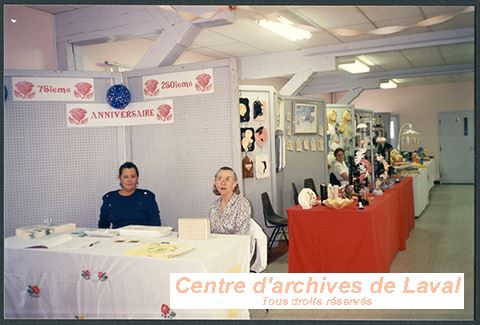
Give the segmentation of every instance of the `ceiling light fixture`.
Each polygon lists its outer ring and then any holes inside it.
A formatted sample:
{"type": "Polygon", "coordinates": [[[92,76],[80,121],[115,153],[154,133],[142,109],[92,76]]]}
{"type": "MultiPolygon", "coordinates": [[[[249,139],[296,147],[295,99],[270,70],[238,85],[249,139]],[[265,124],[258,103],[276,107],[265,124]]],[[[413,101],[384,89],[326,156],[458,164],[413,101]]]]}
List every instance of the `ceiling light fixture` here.
{"type": "Polygon", "coordinates": [[[17,20],[13,18],[9,20],[13,23],[16,23],[17,21],[17,20]]]}
{"type": "Polygon", "coordinates": [[[338,68],[342,69],[353,74],[369,72],[370,71],[370,67],[360,61],[356,59],[351,63],[346,63],[340,64],[339,63],[338,68]]]}
{"type": "Polygon", "coordinates": [[[295,27],[292,22],[280,16],[278,18],[279,22],[269,21],[264,19],[257,21],[260,26],[273,32],[292,41],[300,40],[305,39],[311,39],[312,33],[299,28],[295,27]]]}
{"type": "Polygon", "coordinates": [[[383,89],[390,89],[397,88],[397,84],[392,80],[390,80],[386,81],[380,82],[380,88],[383,89]]]}

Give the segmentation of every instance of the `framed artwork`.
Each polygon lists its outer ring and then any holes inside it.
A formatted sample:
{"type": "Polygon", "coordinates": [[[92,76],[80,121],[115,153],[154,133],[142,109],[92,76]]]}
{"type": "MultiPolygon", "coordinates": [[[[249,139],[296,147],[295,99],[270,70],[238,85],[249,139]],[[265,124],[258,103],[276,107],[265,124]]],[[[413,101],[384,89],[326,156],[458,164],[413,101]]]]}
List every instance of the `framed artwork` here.
{"type": "Polygon", "coordinates": [[[317,105],[300,103],[296,103],[294,109],[294,134],[316,134],[318,131],[317,127],[318,123],[317,109],[317,105]]]}

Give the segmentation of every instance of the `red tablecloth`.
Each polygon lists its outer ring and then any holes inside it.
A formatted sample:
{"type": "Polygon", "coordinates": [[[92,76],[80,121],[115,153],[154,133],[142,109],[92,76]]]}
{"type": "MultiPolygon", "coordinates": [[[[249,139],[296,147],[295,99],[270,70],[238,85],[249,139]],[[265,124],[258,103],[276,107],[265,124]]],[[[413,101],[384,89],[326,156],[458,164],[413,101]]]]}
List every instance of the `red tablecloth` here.
{"type": "Polygon", "coordinates": [[[298,205],[287,208],[289,241],[289,272],[306,273],[388,272],[393,259],[399,250],[406,250],[406,241],[410,231],[414,226],[414,216],[412,178],[408,177],[397,184],[391,189],[385,191],[383,196],[373,198],[370,205],[361,210],[354,204],[339,210],[330,209],[324,206],[318,206],[305,210],[298,205]]]}

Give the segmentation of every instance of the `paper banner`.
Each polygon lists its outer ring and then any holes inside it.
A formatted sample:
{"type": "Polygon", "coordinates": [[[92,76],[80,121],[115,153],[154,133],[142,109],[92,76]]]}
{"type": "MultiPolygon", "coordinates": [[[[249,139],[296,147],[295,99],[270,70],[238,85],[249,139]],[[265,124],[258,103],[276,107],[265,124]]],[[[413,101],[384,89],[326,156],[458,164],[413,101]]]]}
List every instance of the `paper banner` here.
{"type": "Polygon", "coordinates": [[[164,74],[147,76],[142,77],[143,87],[144,99],[149,99],[181,96],[201,94],[209,94],[214,92],[214,86],[213,69],[206,69],[200,70],[164,74]]]}
{"type": "Polygon", "coordinates": [[[107,104],[66,104],[66,110],[67,127],[100,127],[144,125],[173,123],[173,111],[174,113],[173,102],[170,98],[165,100],[144,102],[139,102],[131,103],[123,109],[115,109],[107,104]]]}
{"type": "Polygon", "coordinates": [[[76,78],[46,78],[18,77],[12,77],[13,101],[72,101],[91,102],[95,100],[94,87],[94,79],[76,78]]]}

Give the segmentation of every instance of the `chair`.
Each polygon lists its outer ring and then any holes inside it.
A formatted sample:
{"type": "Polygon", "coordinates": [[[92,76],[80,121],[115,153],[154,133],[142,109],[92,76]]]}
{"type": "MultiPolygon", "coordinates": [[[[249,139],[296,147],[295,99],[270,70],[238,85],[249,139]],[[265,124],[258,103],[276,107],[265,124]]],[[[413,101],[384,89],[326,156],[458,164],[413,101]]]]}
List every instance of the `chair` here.
{"type": "Polygon", "coordinates": [[[330,173],[330,183],[333,187],[335,185],[341,186],[341,183],[334,174],[335,173],[330,173]]]}
{"type": "Polygon", "coordinates": [[[295,184],[295,183],[292,182],[293,194],[294,203],[297,205],[299,204],[298,199],[298,195],[299,193],[297,188],[295,184]]]}
{"type": "Polygon", "coordinates": [[[274,228],[272,233],[268,241],[268,250],[272,249],[271,248],[281,230],[288,244],[288,238],[286,235],[284,228],[288,226],[288,219],[279,215],[274,212],[271,202],[269,198],[268,193],[264,192],[261,195],[263,210],[265,224],[267,228],[274,228]]]}
{"type": "Polygon", "coordinates": [[[314,182],[312,178],[306,178],[304,181],[304,188],[308,188],[312,189],[316,196],[318,196],[318,193],[315,186],[314,182]]]}

